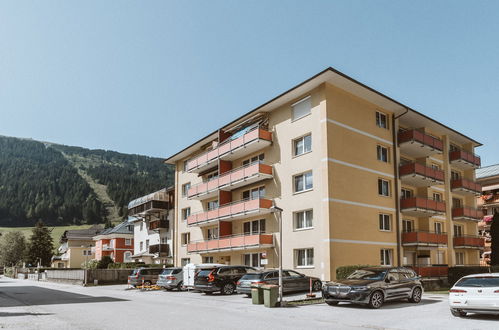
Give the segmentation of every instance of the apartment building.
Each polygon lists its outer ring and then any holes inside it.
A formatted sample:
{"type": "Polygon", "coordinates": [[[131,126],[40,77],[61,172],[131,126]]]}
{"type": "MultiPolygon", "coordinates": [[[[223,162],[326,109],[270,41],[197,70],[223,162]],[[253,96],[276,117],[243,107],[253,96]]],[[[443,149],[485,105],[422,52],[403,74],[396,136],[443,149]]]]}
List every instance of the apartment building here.
{"type": "Polygon", "coordinates": [[[132,262],[132,256],[134,251],[133,240],[134,233],[133,230],[134,225],[129,223],[127,220],[113,227],[105,229],[96,236],[92,237],[95,242],[95,260],[101,260],[103,256],[108,256],[115,262],[132,262]]]}
{"type": "Polygon", "coordinates": [[[129,223],[133,225],[134,251],[132,258],[135,261],[150,264],[169,264],[173,263],[172,248],[172,232],[174,213],[173,207],[174,199],[174,189],[173,187],[160,190],[134,200],[128,204],[129,216],[129,223]]]}
{"type": "Polygon", "coordinates": [[[480,143],[368,87],[333,69],[329,68],[224,126],[167,159],[166,163],[175,165],[175,261],[177,265],[206,262],[247,265],[264,268],[278,267],[278,227],[282,219],[282,234],[283,266],[328,280],[335,278],[336,267],[357,264],[384,265],[412,265],[422,276],[444,276],[448,265],[477,264],[481,247],[475,241],[479,216],[474,199],[480,190],[475,183],[474,169],[480,166],[480,159],[473,151],[480,143]],[[284,210],[279,213],[273,206],[284,210]]]}

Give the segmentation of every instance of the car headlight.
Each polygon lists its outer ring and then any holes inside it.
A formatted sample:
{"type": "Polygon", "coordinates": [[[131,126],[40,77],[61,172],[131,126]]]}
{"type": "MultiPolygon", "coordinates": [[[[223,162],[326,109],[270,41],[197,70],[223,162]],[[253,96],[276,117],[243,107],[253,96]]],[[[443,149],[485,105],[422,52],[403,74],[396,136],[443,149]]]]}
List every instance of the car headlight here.
{"type": "Polygon", "coordinates": [[[355,291],[364,291],[369,289],[369,287],[367,286],[356,286],[352,287],[352,290],[355,291]]]}

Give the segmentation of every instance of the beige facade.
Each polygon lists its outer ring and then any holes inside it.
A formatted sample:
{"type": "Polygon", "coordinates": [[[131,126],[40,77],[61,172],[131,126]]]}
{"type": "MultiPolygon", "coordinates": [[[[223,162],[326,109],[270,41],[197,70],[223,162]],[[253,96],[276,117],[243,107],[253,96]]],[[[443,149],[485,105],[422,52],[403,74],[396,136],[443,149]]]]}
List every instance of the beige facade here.
{"type": "Polygon", "coordinates": [[[278,213],[271,212],[272,205],[282,208],[283,266],[328,280],[334,278],[337,266],[357,264],[412,265],[424,276],[439,276],[445,265],[478,264],[480,247],[469,245],[468,235],[477,235],[475,193],[465,183],[474,181],[474,170],[479,164],[479,159],[473,155],[473,150],[479,143],[380,94],[332,69],[328,69],[167,159],[176,169],[175,219],[176,223],[174,251],[176,264],[209,262],[233,264],[244,264],[265,268],[278,267],[278,213]],[[460,226],[460,239],[455,239],[454,226],[460,226]],[[406,199],[401,200],[403,188],[406,199]]]}

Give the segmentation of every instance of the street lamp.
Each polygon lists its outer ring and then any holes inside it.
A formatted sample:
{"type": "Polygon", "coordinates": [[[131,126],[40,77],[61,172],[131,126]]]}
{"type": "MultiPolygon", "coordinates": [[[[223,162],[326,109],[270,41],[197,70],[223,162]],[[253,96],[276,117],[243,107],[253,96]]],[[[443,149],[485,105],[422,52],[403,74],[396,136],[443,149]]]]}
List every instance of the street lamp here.
{"type": "Polygon", "coordinates": [[[279,247],[278,251],[279,257],[278,255],[279,267],[279,282],[278,280],[279,286],[279,303],[281,307],[283,303],[283,280],[282,259],[282,215],[283,209],[273,205],[270,209],[273,214],[274,212],[277,216],[278,214],[279,226],[279,247]]]}
{"type": "Polygon", "coordinates": [[[85,250],[88,248],[92,248],[92,245],[85,246],[87,245],[83,245],[80,247],[84,248],[85,261],[84,278],[84,284],[85,288],[87,286],[88,270],[88,250],[85,250]]]}

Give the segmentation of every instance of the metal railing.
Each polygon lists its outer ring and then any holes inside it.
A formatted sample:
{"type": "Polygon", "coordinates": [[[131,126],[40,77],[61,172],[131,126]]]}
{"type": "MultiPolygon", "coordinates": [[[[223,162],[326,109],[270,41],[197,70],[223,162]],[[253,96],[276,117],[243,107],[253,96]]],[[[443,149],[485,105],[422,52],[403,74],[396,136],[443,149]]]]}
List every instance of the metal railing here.
{"type": "Polygon", "coordinates": [[[188,243],[187,248],[188,252],[192,252],[214,250],[231,249],[238,248],[242,248],[250,246],[258,246],[265,245],[272,246],[274,234],[257,233],[259,234],[241,234],[221,236],[221,237],[214,239],[194,241],[188,243]]]}

